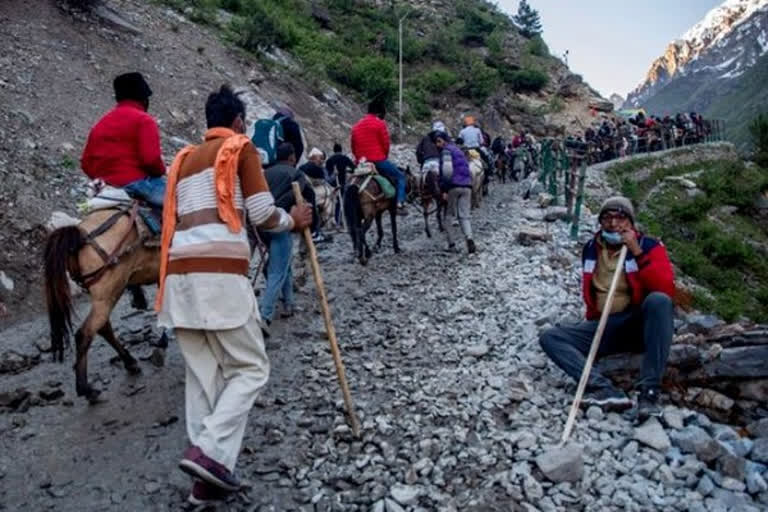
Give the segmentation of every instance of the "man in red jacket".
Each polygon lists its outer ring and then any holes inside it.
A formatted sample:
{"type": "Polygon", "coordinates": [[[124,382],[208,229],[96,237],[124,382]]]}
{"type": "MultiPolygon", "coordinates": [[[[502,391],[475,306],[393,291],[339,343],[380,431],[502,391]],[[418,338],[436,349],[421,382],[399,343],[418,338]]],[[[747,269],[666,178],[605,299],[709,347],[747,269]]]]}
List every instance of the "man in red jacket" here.
{"type": "MultiPolygon", "coordinates": [[[[582,257],[583,269],[582,292],[586,307],[586,321],[573,325],[559,325],[540,334],[540,344],[548,356],[573,379],[579,380],[605,304],[622,244],[628,247],[624,270],[620,275],[613,302],[597,356],[628,352],[643,353],[644,357],[639,382],[638,416],[642,419],[660,415],[659,392],[673,335],[673,317],[674,275],[665,247],[661,242],[638,232],[634,225],[634,210],[630,201],[623,197],[612,197],[602,205],[599,216],[601,231],[584,246],[582,257]]],[[[632,401],[608,379],[592,368],[583,404],[620,409],[632,407],[632,401]]]]}
{"type": "Polygon", "coordinates": [[[368,161],[374,163],[379,173],[396,181],[398,211],[404,213],[406,194],[406,176],[394,164],[387,159],[390,148],[390,139],[387,126],[384,120],[386,113],[386,107],[382,99],[376,99],[369,104],[368,114],[353,126],[351,134],[351,148],[357,163],[364,158],[368,161]]]}
{"type": "Polygon", "coordinates": [[[155,206],[162,206],[165,193],[165,166],[162,158],[158,126],[156,122],[147,112],[150,97],[152,92],[141,73],[134,72],[120,75],[114,79],[113,84],[117,105],[100,119],[92,128],[81,159],[81,167],[88,177],[92,179],[100,178],[109,185],[124,188],[129,195],[142,199],[155,206]]]}

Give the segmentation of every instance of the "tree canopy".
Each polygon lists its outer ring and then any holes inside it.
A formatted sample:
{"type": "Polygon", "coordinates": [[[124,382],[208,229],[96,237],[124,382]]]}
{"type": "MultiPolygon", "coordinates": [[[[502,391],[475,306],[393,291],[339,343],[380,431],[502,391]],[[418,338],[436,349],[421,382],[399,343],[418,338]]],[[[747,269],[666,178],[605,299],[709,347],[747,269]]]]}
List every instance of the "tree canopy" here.
{"type": "Polygon", "coordinates": [[[543,31],[540,18],[538,11],[532,8],[526,0],[521,0],[518,9],[517,14],[512,18],[524,37],[531,38],[540,35],[543,31]]]}

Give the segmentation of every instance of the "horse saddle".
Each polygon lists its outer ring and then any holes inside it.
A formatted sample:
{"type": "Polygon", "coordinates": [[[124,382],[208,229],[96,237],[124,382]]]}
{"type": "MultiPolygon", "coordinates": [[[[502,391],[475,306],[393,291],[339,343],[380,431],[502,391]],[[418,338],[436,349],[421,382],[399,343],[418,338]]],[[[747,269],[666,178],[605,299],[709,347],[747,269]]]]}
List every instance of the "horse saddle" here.
{"type": "Polygon", "coordinates": [[[77,205],[81,213],[88,213],[99,210],[119,210],[127,213],[132,210],[135,204],[136,210],[134,223],[139,233],[139,238],[144,241],[144,245],[149,246],[159,245],[159,240],[162,229],[162,208],[155,207],[139,199],[131,197],[124,189],[107,185],[101,180],[94,180],[88,184],[89,191],[87,200],[77,205]]]}
{"type": "MultiPolygon", "coordinates": [[[[372,179],[376,181],[380,187],[383,198],[390,199],[396,197],[396,190],[394,181],[386,177],[379,174],[376,169],[374,164],[369,162],[361,162],[355,170],[349,180],[351,184],[356,184],[360,183],[359,188],[361,193],[365,192],[368,185],[372,179]]],[[[375,197],[376,201],[382,197],[375,197]]]]}

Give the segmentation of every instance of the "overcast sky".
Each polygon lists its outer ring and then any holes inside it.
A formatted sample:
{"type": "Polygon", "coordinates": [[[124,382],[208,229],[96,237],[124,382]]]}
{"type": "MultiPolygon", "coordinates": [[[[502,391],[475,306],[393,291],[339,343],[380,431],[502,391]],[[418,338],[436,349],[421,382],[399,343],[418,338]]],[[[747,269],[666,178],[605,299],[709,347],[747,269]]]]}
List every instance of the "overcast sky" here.
{"type": "MultiPolygon", "coordinates": [[[[691,27],[703,18],[710,9],[720,4],[724,0],[529,0],[529,4],[539,11],[544,31],[543,36],[553,55],[561,56],[565,50],[569,50],[568,65],[573,71],[582,75],[588,83],[606,97],[615,92],[624,96],[642,81],[652,61],[663,53],[669,42],[680,37],[691,27]]],[[[517,11],[519,0],[499,0],[498,5],[502,10],[513,14],[517,11]]]]}

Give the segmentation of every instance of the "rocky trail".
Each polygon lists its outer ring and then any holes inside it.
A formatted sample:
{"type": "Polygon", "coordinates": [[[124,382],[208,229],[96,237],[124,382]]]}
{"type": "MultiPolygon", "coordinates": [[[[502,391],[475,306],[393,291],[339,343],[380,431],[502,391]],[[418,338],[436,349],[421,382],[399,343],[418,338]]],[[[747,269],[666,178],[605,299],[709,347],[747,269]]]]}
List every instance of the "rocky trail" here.
{"type": "MultiPolygon", "coordinates": [[[[520,198],[518,185],[497,186],[472,219],[480,251],[474,256],[446,253],[443,238],[425,239],[421,217],[414,212],[400,223],[403,254],[393,255],[389,235],[367,268],[352,263],[349,237],[340,233],[320,250],[321,263],[353,396],[363,428],[362,439],[354,440],[348,426],[310,275],[297,297],[302,312],[289,321],[277,321],[267,348],[272,364],[271,379],[253,409],[238,470],[249,486],[216,510],[301,511],[327,510],[394,511],[633,510],[748,511],[768,508],[766,420],[739,431],[690,410],[668,405],[663,419],[635,429],[630,417],[591,409],[580,417],[571,440],[578,444],[572,459],[546,461],[542,455],[558,441],[575,388],[545,357],[536,340],[539,330],[565,317],[580,317],[578,244],[568,239],[566,223],[542,224],[520,198]],[[551,242],[517,242],[520,231],[550,232],[551,242]]],[[[43,316],[5,330],[0,337],[2,388],[0,392],[0,510],[158,511],[183,509],[190,482],[175,466],[185,446],[183,399],[183,362],[173,341],[166,352],[151,345],[159,337],[151,312],[133,312],[124,298],[112,317],[118,333],[141,360],[143,374],[132,378],[110,360],[114,354],[105,342],[96,342],[90,354],[90,376],[108,401],[91,407],[75,396],[71,351],[65,364],[53,363],[35,347],[47,345],[47,322],[43,316]]],[[[585,219],[583,237],[595,220],[585,219]]]]}

